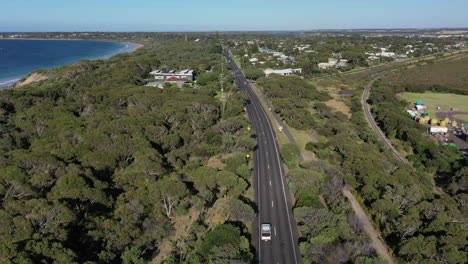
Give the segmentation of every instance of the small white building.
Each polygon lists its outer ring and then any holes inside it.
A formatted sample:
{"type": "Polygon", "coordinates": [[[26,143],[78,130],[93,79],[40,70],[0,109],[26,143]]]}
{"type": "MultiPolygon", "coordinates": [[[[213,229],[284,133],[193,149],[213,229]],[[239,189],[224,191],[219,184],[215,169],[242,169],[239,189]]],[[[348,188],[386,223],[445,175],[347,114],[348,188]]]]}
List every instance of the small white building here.
{"type": "Polygon", "coordinates": [[[448,128],[443,126],[431,126],[429,129],[429,133],[432,134],[437,134],[448,133],[448,128]]]}
{"type": "Polygon", "coordinates": [[[415,106],[417,110],[422,110],[427,109],[427,106],[423,105],[417,105],[415,106]]]}
{"type": "Polygon", "coordinates": [[[268,76],[271,74],[277,74],[283,76],[288,76],[292,74],[298,73],[302,73],[302,68],[292,69],[293,68],[285,69],[276,70],[269,68],[264,70],[265,75],[268,76]]]}

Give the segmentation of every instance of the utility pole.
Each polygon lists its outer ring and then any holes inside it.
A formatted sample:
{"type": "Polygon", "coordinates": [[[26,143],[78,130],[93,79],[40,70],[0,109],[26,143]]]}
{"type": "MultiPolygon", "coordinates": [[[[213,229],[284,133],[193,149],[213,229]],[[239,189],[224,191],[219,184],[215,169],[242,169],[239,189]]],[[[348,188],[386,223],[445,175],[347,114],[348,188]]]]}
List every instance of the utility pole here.
{"type": "Polygon", "coordinates": [[[221,57],[221,65],[222,71],[220,80],[221,88],[222,111],[222,115],[224,115],[226,103],[226,99],[224,93],[224,58],[222,54],[221,57]]]}
{"type": "Polygon", "coordinates": [[[222,51],[221,56],[221,66],[222,70],[220,78],[221,93],[222,109],[222,115],[224,115],[226,104],[227,99],[229,96],[224,94],[224,58],[225,60],[224,53],[224,49],[223,40],[218,37],[221,47],[222,51]]]}

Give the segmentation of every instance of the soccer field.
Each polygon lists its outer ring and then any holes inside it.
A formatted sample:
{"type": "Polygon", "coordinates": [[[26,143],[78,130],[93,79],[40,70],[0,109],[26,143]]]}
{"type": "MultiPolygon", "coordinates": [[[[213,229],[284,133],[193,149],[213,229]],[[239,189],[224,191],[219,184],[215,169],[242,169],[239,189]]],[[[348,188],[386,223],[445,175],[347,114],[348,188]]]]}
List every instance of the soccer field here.
{"type": "Polygon", "coordinates": [[[435,112],[441,112],[450,111],[451,108],[456,108],[460,111],[468,112],[468,96],[464,95],[460,95],[445,93],[431,93],[403,93],[399,94],[400,97],[411,103],[416,103],[416,101],[421,100],[427,107],[427,111],[431,117],[435,117],[435,112]],[[441,110],[437,110],[437,106],[441,107],[441,110]]]}

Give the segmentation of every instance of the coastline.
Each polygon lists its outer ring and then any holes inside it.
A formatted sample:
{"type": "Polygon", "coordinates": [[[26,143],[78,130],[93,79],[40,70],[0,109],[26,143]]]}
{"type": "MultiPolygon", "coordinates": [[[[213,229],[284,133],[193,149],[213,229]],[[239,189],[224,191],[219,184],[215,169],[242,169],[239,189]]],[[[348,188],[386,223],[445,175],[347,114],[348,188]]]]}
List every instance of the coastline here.
{"type": "MultiPolygon", "coordinates": [[[[126,53],[130,53],[135,51],[145,46],[140,43],[133,42],[127,41],[101,40],[97,40],[75,39],[55,39],[33,38],[0,38],[0,40],[47,40],[47,41],[51,40],[74,41],[72,40],[81,41],[93,41],[112,42],[125,44],[125,46],[111,53],[102,55],[98,57],[91,59],[92,60],[108,59],[116,55],[126,53]]],[[[16,76],[11,78],[10,80],[0,81],[0,91],[6,89],[11,89],[15,87],[21,80],[28,76],[33,72],[40,69],[35,70],[30,72],[23,76],[16,76]]],[[[69,64],[64,64],[56,67],[68,65],[74,63],[67,63],[69,64]]]]}

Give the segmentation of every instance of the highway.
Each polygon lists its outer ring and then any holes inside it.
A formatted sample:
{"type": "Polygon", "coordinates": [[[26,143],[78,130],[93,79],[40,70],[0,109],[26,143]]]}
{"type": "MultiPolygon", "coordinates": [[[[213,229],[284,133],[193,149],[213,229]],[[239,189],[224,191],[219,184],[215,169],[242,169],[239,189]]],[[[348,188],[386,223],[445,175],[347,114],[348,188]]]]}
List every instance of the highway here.
{"type": "Polygon", "coordinates": [[[225,49],[224,53],[228,60],[236,82],[240,89],[246,91],[249,97],[249,101],[247,102],[246,109],[256,135],[257,143],[257,147],[253,154],[254,162],[254,185],[256,189],[256,198],[258,209],[257,219],[253,229],[252,240],[257,251],[256,258],[256,263],[275,264],[293,264],[302,263],[301,256],[298,249],[298,235],[296,223],[292,214],[290,201],[291,201],[285,178],[284,169],[280,158],[279,147],[277,143],[273,126],[267,116],[266,111],[253,91],[244,75],[232,59],[229,49],[225,49]],[[263,241],[260,239],[259,228],[261,223],[269,223],[272,227],[272,241],[263,241]]]}

